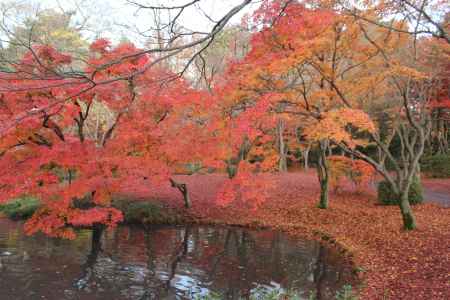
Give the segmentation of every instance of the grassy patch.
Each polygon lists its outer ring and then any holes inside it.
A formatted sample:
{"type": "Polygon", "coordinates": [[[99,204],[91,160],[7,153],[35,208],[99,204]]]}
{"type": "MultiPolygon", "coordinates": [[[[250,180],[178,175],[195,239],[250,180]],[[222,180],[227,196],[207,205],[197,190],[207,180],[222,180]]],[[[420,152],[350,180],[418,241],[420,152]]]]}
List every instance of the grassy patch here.
{"type": "Polygon", "coordinates": [[[4,204],[0,204],[0,211],[8,217],[15,220],[22,219],[26,219],[30,217],[40,206],[39,200],[33,197],[29,196],[23,196],[23,197],[12,200],[4,204]]]}

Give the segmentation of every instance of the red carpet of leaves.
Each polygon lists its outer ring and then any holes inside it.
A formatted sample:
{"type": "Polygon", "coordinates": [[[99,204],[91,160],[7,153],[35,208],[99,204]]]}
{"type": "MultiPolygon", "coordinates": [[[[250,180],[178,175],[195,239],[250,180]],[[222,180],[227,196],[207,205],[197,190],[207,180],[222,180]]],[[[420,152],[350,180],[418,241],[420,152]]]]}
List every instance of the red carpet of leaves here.
{"type": "MultiPolygon", "coordinates": [[[[353,194],[350,185],[338,195],[331,195],[329,209],[323,210],[316,208],[319,193],[317,181],[314,173],[289,173],[280,175],[271,175],[270,181],[275,182],[271,197],[257,210],[238,205],[225,208],[218,206],[215,202],[215,193],[225,179],[223,175],[207,175],[179,176],[178,180],[188,183],[193,201],[191,212],[200,222],[222,223],[251,226],[268,226],[278,228],[295,235],[318,238],[318,232],[329,237],[351,253],[354,263],[363,271],[359,273],[363,284],[361,291],[361,299],[450,299],[450,210],[432,203],[427,203],[414,207],[419,229],[412,232],[403,232],[399,207],[389,207],[377,205],[372,191],[360,194],[353,194]]],[[[150,193],[153,197],[176,204],[181,204],[181,195],[168,185],[150,193]]],[[[425,181],[425,185],[431,185],[440,190],[445,190],[450,194],[450,189],[445,189],[445,184],[438,184],[436,180],[425,181]]],[[[142,189],[137,196],[145,197],[142,189]]]]}

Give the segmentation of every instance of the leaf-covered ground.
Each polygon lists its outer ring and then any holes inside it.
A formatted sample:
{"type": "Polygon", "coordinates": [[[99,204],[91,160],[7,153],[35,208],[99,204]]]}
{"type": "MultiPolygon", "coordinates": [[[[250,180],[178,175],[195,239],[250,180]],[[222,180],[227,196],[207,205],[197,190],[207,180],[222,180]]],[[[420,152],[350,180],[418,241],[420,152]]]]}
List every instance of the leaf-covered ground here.
{"type": "MultiPolygon", "coordinates": [[[[418,229],[412,232],[403,232],[399,207],[378,206],[372,190],[355,195],[349,185],[337,195],[331,195],[330,208],[326,210],[316,208],[319,193],[317,181],[314,173],[290,173],[280,175],[271,175],[267,179],[271,186],[270,198],[257,209],[241,204],[232,205],[224,208],[216,203],[214,196],[226,178],[221,175],[205,175],[179,176],[178,180],[186,182],[189,187],[193,202],[192,212],[199,221],[256,226],[269,226],[282,229],[292,234],[316,238],[327,236],[349,252],[357,268],[362,284],[361,299],[450,299],[450,209],[431,203],[426,203],[413,207],[418,223],[418,229]]],[[[168,185],[151,192],[152,196],[176,205],[182,203],[181,195],[168,185]]],[[[425,180],[425,185],[450,194],[450,181],[433,181],[425,180]]],[[[138,191],[131,187],[127,194],[136,193],[145,199],[146,188],[142,188],[138,191]]]]}

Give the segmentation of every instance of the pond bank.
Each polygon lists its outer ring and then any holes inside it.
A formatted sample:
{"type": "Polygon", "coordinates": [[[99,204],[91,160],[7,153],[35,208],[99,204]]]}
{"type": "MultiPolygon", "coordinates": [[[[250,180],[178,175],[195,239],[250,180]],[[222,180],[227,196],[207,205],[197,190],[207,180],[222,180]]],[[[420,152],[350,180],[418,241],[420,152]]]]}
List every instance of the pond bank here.
{"type": "MultiPolygon", "coordinates": [[[[301,172],[272,175],[273,187],[269,198],[257,209],[243,205],[233,205],[223,208],[207,195],[214,194],[226,178],[218,175],[179,176],[179,180],[187,183],[190,189],[193,206],[190,212],[197,222],[207,222],[219,224],[228,224],[253,227],[269,227],[282,230],[295,236],[308,237],[315,239],[329,238],[329,242],[345,250],[351,258],[359,278],[364,283],[360,291],[361,299],[450,299],[450,275],[448,271],[450,260],[448,253],[448,243],[444,242],[450,240],[450,209],[431,203],[426,203],[413,207],[419,225],[416,231],[406,232],[402,229],[402,219],[397,206],[382,206],[378,204],[375,196],[370,190],[357,194],[349,187],[343,187],[341,194],[331,195],[329,210],[317,209],[317,201],[319,194],[317,179],[314,172],[305,173],[301,172]]],[[[171,203],[182,203],[179,194],[169,188],[157,191],[157,197],[171,203]]]]}
{"type": "Polygon", "coordinates": [[[169,185],[149,194],[124,191],[131,198],[145,200],[151,196],[159,199],[177,214],[176,221],[206,224],[225,224],[252,227],[268,227],[281,230],[302,238],[328,239],[327,244],[334,245],[346,252],[359,279],[363,284],[360,290],[361,299],[450,299],[450,293],[448,268],[450,261],[448,254],[448,242],[450,238],[450,218],[449,209],[430,203],[422,204],[414,207],[419,229],[411,232],[403,232],[400,214],[396,206],[380,206],[371,192],[357,194],[345,189],[338,195],[331,195],[330,209],[322,210],[316,207],[319,193],[315,173],[289,173],[273,176],[274,184],[270,198],[257,209],[243,205],[232,205],[226,208],[219,205],[211,198],[226,178],[220,175],[179,176],[180,180],[188,184],[194,206],[189,210],[183,209],[180,194],[169,185]]]}

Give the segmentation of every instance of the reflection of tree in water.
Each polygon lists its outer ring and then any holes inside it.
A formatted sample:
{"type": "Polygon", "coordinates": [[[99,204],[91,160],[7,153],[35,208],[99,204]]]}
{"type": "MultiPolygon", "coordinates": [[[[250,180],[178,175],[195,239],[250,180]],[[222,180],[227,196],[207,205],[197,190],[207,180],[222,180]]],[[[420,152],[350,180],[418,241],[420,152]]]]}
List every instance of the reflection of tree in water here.
{"type": "Polygon", "coordinates": [[[76,280],[74,285],[79,289],[85,289],[89,287],[90,282],[95,283],[95,275],[94,268],[97,261],[99,255],[102,250],[102,244],[101,240],[104,229],[103,225],[94,225],[92,230],[91,245],[90,251],[88,255],[86,261],[82,266],[82,274],[80,278],[76,280]]]}
{"type": "Polygon", "coordinates": [[[273,282],[280,283],[283,287],[294,288],[301,288],[311,290],[315,289],[315,279],[313,272],[318,264],[322,267],[320,281],[328,285],[334,277],[335,270],[322,269],[323,261],[322,256],[326,254],[326,249],[319,247],[314,243],[301,245],[289,243],[283,235],[277,232],[273,232],[263,235],[258,233],[240,229],[225,229],[212,235],[208,234],[207,230],[200,228],[193,228],[193,237],[200,235],[201,237],[193,240],[189,261],[187,267],[195,274],[196,269],[204,270],[203,282],[213,282],[208,288],[215,291],[219,291],[228,299],[235,299],[248,296],[256,287],[256,283],[269,288],[274,288],[273,282]],[[207,247],[196,241],[207,241],[207,247]]]}
{"type": "Polygon", "coordinates": [[[315,294],[317,299],[317,300],[321,300],[323,299],[322,292],[325,274],[326,274],[326,266],[323,261],[324,250],[323,246],[319,247],[319,252],[316,264],[314,270],[313,275],[313,279],[316,286],[315,294]]]}
{"type": "MultiPolygon", "coordinates": [[[[327,254],[326,249],[314,243],[301,245],[289,243],[283,234],[276,232],[261,234],[240,229],[231,228],[211,231],[201,227],[188,227],[169,237],[171,250],[167,249],[168,255],[149,260],[148,268],[157,270],[155,274],[161,282],[157,292],[161,297],[176,294],[192,295],[183,287],[185,277],[191,277],[190,288],[194,291],[203,291],[209,289],[221,293],[227,299],[236,299],[240,297],[247,297],[256,288],[256,283],[267,288],[276,287],[271,283],[276,282],[287,288],[299,288],[307,290],[314,290],[319,287],[323,291],[326,286],[333,282],[335,270],[326,268],[323,256],[327,254]],[[212,283],[206,286],[205,282],[212,283]]],[[[158,245],[158,239],[152,239],[155,235],[150,234],[146,243],[147,248],[158,245]]],[[[328,292],[318,292],[318,296],[328,298],[328,292]]]]}
{"type": "MultiPolygon", "coordinates": [[[[19,277],[30,285],[29,289],[41,289],[42,283],[47,282],[47,290],[42,290],[42,295],[48,292],[47,299],[63,299],[61,296],[49,296],[53,285],[58,285],[58,291],[69,290],[73,297],[64,297],[70,299],[191,299],[197,294],[207,294],[209,290],[222,294],[225,299],[236,299],[240,297],[247,297],[254,292],[257,285],[267,288],[276,288],[278,283],[284,288],[300,288],[307,296],[310,290],[317,291],[318,299],[330,299],[331,292],[326,289],[336,283],[336,266],[330,264],[330,252],[316,243],[292,240],[282,233],[269,231],[255,231],[232,227],[208,227],[194,226],[172,227],[154,227],[147,230],[137,227],[123,227],[110,232],[97,227],[90,235],[84,235],[83,240],[61,242],[45,238],[46,243],[31,243],[32,237],[19,247],[27,249],[31,246],[36,249],[25,266],[45,264],[52,260],[68,265],[63,278],[55,277],[53,270],[58,268],[49,266],[49,271],[33,273],[29,271],[31,278],[19,277]],[[34,257],[36,253],[40,253],[39,260],[34,257]]],[[[0,279],[10,280],[6,276],[0,279]]]]}

